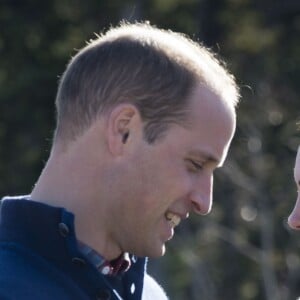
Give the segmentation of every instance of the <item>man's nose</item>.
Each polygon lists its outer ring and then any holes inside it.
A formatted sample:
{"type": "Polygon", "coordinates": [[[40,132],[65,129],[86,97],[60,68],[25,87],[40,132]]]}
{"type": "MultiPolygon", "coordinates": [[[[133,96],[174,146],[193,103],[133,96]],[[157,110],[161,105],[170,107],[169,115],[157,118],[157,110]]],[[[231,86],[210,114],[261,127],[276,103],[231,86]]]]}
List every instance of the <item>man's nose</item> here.
{"type": "Polygon", "coordinates": [[[212,200],[213,180],[213,176],[211,175],[203,178],[202,178],[196,182],[195,183],[193,191],[191,193],[190,198],[194,212],[198,214],[204,215],[208,214],[211,210],[212,204],[212,200]]]}
{"type": "Polygon", "coordinates": [[[295,206],[288,219],[288,222],[289,226],[293,229],[300,230],[300,196],[298,192],[298,197],[295,206]]]}

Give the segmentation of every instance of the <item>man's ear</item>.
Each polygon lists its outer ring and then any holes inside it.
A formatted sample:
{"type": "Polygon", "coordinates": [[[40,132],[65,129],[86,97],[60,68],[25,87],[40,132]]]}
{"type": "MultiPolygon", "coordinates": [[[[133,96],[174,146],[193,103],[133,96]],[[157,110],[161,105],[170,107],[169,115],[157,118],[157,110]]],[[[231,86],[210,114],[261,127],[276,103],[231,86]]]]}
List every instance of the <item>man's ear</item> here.
{"type": "Polygon", "coordinates": [[[108,145],[110,152],[114,155],[121,155],[124,151],[126,147],[133,139],[142,134],[142,122],[141,117],[139,112],[135,106],[131,104],[120,104],[113,109],[108,116],[107,121],[107,137],[108,145]]]}

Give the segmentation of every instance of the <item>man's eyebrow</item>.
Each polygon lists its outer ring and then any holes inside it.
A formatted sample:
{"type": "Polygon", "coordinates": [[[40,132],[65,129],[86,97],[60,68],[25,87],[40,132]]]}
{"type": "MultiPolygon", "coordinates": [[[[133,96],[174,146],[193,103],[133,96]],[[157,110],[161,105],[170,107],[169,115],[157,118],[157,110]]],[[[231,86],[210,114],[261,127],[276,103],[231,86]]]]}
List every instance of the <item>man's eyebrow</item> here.
{"type": "Polygon", "coordinates": [[[197,151],[192,151],[192,155],[193,155],[200,158],[201,159],[205,159],[205,161],[211,162],[215,164],[217,167],[221,167],[223,163],[222,161],[221,161],[217,158],[211,154],[201,150],[195,150],[197,151]]]}

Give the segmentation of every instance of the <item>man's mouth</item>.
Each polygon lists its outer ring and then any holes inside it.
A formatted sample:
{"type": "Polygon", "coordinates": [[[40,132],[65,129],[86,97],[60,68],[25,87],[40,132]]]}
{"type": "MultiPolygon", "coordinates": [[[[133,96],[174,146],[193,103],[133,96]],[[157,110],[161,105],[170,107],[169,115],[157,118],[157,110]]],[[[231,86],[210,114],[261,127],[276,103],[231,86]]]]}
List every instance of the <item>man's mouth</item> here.
{"type": "Polygon", "coordinates": [[[165,215],[165,217],[171,226],[173,228],[179,225],[179,224],[181,220],[181,218],[177,215],[170,212],[167,212],[165,215]]]}

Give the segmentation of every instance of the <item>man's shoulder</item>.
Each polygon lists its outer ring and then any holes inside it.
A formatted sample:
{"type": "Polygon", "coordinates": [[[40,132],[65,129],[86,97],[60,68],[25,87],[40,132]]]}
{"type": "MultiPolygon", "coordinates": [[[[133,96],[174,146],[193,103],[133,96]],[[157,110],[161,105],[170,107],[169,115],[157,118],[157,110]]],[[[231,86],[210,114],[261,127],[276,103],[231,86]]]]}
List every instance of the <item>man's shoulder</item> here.
{"type": "Polygon", "coordinates": [[[161,300],[167,300],[168,298],[162,287],[161,287],[155,279],[148,274],[145,274],[144,279],[144,285],[142,297],[142,300],[154,300],[152,299],[161,300]]]}

